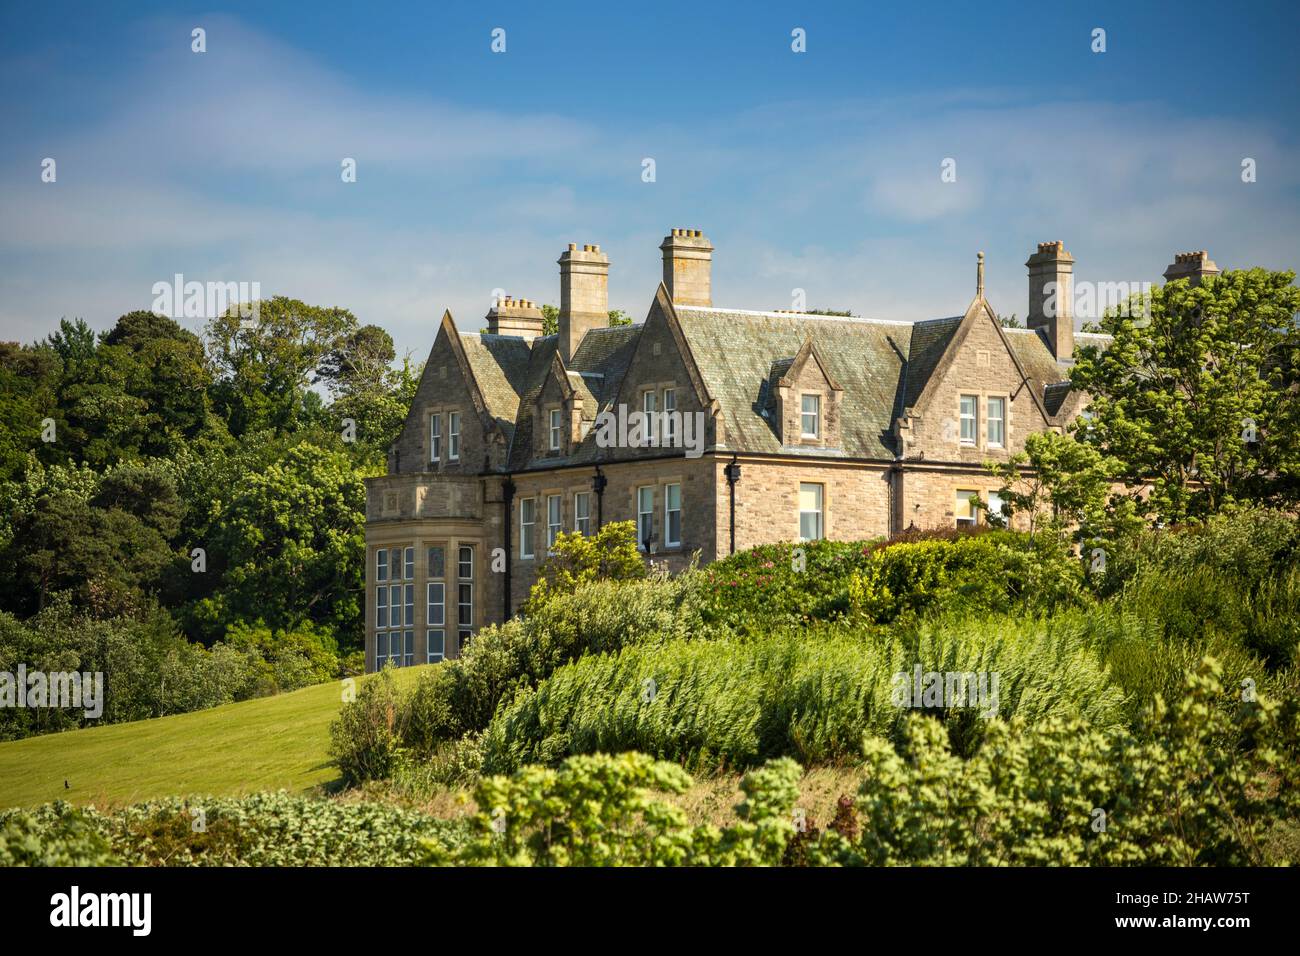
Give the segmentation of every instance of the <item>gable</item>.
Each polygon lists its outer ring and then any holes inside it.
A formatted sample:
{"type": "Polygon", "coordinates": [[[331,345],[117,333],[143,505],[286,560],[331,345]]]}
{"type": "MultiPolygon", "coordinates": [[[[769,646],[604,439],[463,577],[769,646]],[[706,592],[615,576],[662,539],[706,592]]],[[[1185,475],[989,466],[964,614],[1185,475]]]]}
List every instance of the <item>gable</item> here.
{"type": "MultiPolygon", "coordinates": [[[[958,324],[949,335],[912,408],[912,413],[921,418],[930,411],[940,393],[946,394],[955,388],[1008,390],[1014,401],[1023,391],[1028,393],[1042,426],[1049,424],[1051,417],[1044,406],[1043,395],[1047,380],[1057,381],[1063,378],[1050,354],[1042,345],[1042,353],[1051,364],[1050,370],[1037,360],[1033,342],[1026,340],[1013,345],[997,317],[982,295],[978,295],[958,324]],[[1028,358],[1034,358],[1039,380],[1031,377],[1021,357],[1022,352],[1028,358]]],[[[940,416],[950,412],[947,401],[937,411],[940,416]]]]}
{"type": "Polygon", "coordinates": [[[472,372],[460,348],[460,341],[450,314],[445,313],[432,346],[401,432],[394,446],[394,458],[390,463],[390,472],[407,473],[427,470],[427,422],[431,409],[455,410],[461,413],[461,432],[466,450],[456,468],[476,467],[481,458],[488,412],[472,372]]]}

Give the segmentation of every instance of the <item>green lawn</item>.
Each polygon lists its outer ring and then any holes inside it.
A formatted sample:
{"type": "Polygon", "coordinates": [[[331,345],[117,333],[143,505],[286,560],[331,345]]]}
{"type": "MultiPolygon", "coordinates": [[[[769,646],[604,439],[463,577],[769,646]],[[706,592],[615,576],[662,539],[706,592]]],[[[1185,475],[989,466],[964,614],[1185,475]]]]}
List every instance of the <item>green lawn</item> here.
{"type": "MultiPolygon", "coordinates": [[[[0,743],[0,808],[35,805],[63,798],[76,803],[121,804],[170,795],[228,795],[282,789],[298,793],[335,780],[338,774],[328,763],[329,725],[341,708],[341,682],[331,682],[272,697],[236,703],[197,712],[143,721],[103,726],[0,743]]],[[[413,681],[423,667],[399,670],[397,678],[402,685],[413,681]]]]}

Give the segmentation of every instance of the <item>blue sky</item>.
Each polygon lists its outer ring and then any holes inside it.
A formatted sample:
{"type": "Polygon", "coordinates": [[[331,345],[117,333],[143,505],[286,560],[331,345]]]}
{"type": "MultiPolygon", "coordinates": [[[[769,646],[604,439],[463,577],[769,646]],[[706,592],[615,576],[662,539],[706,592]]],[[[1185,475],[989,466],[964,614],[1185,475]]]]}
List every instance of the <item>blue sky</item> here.
{"type": "Polygon", "coordinates": [[[260,282],[263,292],[350,308],[422,358],[444,307],[467,329],[480,326],[494,289],[544,302],[558,301],[557,257],[568,242],[598,242],[611,256],[610,304],[643,318],[660,274],[658,242],[672,226],[700,228],[714,241],[714,302],[746,309],[790,308],[792,289],[805,289],[808,304],[881,318],[916,319],[961,312],[973,292],[975,251],[986,251],[989,297],[999,312],[1025,314],[1025,259],[1039,240],[1062,239],[1076,258],[1078,281],[1156,281],[1176,251],[1207,248],[1222,268],[1300,265],[1300,164],[1297,157],[1298,75],[1292,40],[1300,16],[1287,4],[1056,4],[760,4],[312,4],[61,3],[5,5],[0,29],[0,337],[31,341],[68,315],[106,329],[122,312],[151,305],[153,284],[182,272],[187,279],[260,282]],[[58,182],[40,182],[42,158],[56,158],[58,182]],[[207,30],[207,53],[190,52],[192,28],[207,30]],[[357,159],[357,183],[340,181],[342,158],[357,159]],[[1257,182],[1241,182],[1242,158],[1257,161],[1257,182]],[[791,30],[806,30],[807,53],[791,52],[791,30]],[[491,53],[491,30],[506,30],[506,53],[491,53]],[[956,159],[957,182],[940,182],[943,159],[956,159]],[[1106,53],[1091,52],[1093,28],[1106,29],[1106,53]],[[645,157],[656,160],[656,182],[641,181],[645,157]]]}

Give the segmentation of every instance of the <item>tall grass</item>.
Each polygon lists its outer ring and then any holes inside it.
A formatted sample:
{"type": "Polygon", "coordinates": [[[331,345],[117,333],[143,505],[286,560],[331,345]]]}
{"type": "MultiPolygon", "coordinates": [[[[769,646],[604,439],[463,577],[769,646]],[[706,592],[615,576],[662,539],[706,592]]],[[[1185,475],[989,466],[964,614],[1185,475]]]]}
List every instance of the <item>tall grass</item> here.
{"type": "Polygon", "coordinates": [[[532,686],[560,666],[582,656],[611,652],[641,642],[657,643],[688,640],[708,633],[699,613],[701,580],[697,572],[666,581],[653,579],[630,582],[601,581],[585,586],[574,593],[556,596],[527,617],[483,629],[458,659],[445,661],[422,677],[410,700],[404,737],[406,745],[421,755],[433,754],[440,744],[486,728],[500,702],[520,688],[532,686]]]}
{"type": "MultiPolygon", "coordinates": [[[[997,716],[1035,721],[1054,715],[1083,717],[1098,726],[1111,726],[1121,718],[1123,699],[1077,627],[1046,621],[1003,619],[951,619],[923,624],[910,634],[884,640],[848,630],[811,643],[794,636],[772,636],[747,643],[715,642],[628,647],[616,654],[585,657],[556,671],[536,688],[524,690],[497,712],[484,739],[484,770],[501,773],[532,762],[552,763],[570,754],[635,749],[700,770],[747,767],[775,756],[791,756],[808,765],[858,757],[864,736],[895,737],[906,709],[893,703],[893,675],[910,674],[918,662],[925,671],[996,672],[999,678],[997,716]]],[[[945,722],[958,752],[974,752],[986,723],[971,707],[929,711],[945,722]]]]}

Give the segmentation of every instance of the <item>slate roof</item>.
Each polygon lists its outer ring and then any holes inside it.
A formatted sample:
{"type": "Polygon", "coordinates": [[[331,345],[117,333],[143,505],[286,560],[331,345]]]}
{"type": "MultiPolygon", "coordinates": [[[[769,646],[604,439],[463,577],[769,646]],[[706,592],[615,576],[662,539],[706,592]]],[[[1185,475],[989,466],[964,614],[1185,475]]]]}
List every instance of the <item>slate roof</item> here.
{"type": "Polygon", "coordinates": [[[490,415],[504,427],[512,430],[518,414],[520,392],[526,387],[528,369],[531,357],[529,346],[522,338],[481,333],[461,333],[461,340],[468,360],[490,415]]]}
{"type": "MultiPolygon", "coordinates": [[[[841,411],[841,448],[827,453],[859,458],[892,460],[897,452],[891,426],[919,398],[962,321],[962,316],[906,322],[674,305],[678,321],[709,396],[720,403],[729,450],[784,454],[775,423],[775,386],[810,336],[829,374],[844,390],[841,411]]],[[[500,424],[510,444],[507,468],[517,472],[535,464],[532,460],[532,405],[548,377],[558,346],[558,336],[538,337],[530,346],[518,337],[462,333],[467,358],[492,416],[500,424]]],[[[643,325],[596,329],[587,334],[567,368],[569,382],[583,399],[583,419],[590,422],[611,406],[634,355],[643,325]]],[[[1006,329],[1007,339],[1049,415],[1057,415],[1070,391],[1065,371],[1052,357],[1044,339],[1034,330],[1006,329]]],[[[594,436],[590,434],[563,464],[578,464],[598,461],[594,436]]],[[[1079,344],[1105,344],[1109,336],[1076,333],[1079,344]]]]}
{"type": "Polygon", "coordinates": [[[910,407],[915,404],[956,331],[964,316],[955,316],[921,321],[914,324],[908,357],[907,380],[903,388],[903,407],[910,407]]]}
{"type": "Polygon", "coordinates": [[[738,450],[778,453],[783,450],[773,425],[760,414],[765,404],[770,408],[770,381],[782,362],[797,354],[810,333],[831,375],[844,390],[840,423],[843,454],[856,457],[894,458],[894,448],[889,434],[894,415],[901,372],[913,332],[913,324],[783,313],[759,313],[677,305],[676,312],[709,394],[721,403],[728,447],[738,450]]]}

